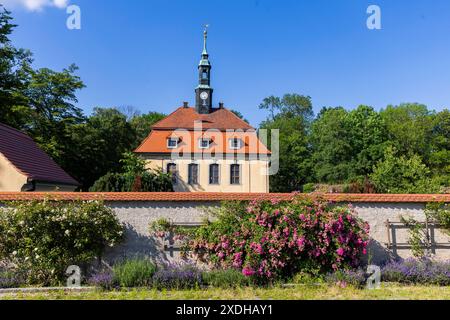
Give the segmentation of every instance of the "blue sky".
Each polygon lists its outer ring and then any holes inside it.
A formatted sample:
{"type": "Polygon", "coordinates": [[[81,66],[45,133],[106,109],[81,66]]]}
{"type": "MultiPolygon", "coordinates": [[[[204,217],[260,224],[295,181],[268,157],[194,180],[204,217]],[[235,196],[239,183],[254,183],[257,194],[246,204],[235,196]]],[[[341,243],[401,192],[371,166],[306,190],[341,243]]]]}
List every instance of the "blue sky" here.
{"type": "MultiPolygon", "coordinates": [[[[13,37],[15,44],[33,50],[36,67],[48,67],[59,70],[74,62],[80,67],[79,74],[88,87],[79,92],[79,104],[88,114],[95,107],[132,105],[143,112],[154,111],[169,113],[185,101],[194,102],[194,89],[197,83],[197,67],[202,47],[202,24],[210,23],[209,50],[213,66],[212,83],[215,90],[215,104],[223,100],[226,106],[240,111],[256,126],[267,116],[257,108],[264,96],[297,93],[312,96],[316,113],[324,106],[343,106],[351,110],[360,104],[367,104],[379,109],[391,104],[406,102],[421,102],[438,111],[450,106],[450,1],[446,0],[301,0],[170,0],[131,0],[127,1],[87,0],[69,0],[71,4],[79,4],[82,14],[82,30],[70,30],[66,28],[67,12],[56,6],[47,6],[32,11],[16,3],[23,2],[42,4],[53,0],[1,0],[7,2],[19,26],[13,37]],[[370,30],[366,27],[367,7],[371,4],[379,5],[382,11],[382,30],[370,30]]],[[[66,1],[58,0],[60,6],[66,1]]]]}

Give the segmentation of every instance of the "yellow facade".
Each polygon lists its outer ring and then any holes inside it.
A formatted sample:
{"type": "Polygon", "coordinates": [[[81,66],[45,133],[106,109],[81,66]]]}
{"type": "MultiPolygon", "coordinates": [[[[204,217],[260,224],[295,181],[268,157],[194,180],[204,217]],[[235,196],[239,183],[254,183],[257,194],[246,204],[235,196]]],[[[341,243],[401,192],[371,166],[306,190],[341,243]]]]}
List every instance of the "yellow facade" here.
{"type": "Polygon", "coordinates": [[[201,159],[197,160],[181,159],[172,160],[168,157],[160,156],[144,156],[147,162],[147,168],[151,170],[162,170],[166,173],[168,164],[176,164],[177,183],[173,184],[175,192],[219,192],[242,193],[269,193],[269,177],[267,174],[269,166],[269,160],[251,159],[234,160],[222,159],[201,159]],[[198,184],[188,184],[188,170],[189,164],[198,164],[198,184]],[[219,184],[210,184],[210,164],[219,164],[219,184]],[[238,164],[240,169],[240,184],[231,184],[231,165],[238,164]]]}
{"type": "Polygon", "coordinates": [[[22,188],[27,182],[27,177],[16,169],[1,153],[0,155],[0,192],[20,192],[22,188]]]}

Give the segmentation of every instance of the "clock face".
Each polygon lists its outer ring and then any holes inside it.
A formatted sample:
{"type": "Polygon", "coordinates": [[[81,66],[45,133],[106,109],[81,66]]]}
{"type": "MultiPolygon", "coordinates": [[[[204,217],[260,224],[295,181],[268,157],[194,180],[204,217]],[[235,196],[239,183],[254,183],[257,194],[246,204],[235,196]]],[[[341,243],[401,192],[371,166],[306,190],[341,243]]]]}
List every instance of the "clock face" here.
{"type": "Polygon", "coordinates": [[[200,94],[200,98],[203,100],[207,100],[209,96],[207,92],[203,92],[200,94]]]}

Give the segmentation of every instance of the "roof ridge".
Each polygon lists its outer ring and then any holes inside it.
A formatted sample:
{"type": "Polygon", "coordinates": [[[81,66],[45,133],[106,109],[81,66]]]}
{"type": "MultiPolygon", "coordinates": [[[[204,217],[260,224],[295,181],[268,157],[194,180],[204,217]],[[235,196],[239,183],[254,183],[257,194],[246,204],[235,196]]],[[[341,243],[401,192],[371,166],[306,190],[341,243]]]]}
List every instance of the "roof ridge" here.
{"type": "MultiPolygon", "coordinates": [[[[162,119],[151,126],[152,129],[157,127],[159,123],[160,123],[177,112],[181,109],[182,109],[186,108],[182,106],[180,107],[179,107],[171,113],[162,119]]],[[[192,109],[192,107],[189,107],[189,109],[192,109]]]]}
{"type": "Polygon", "coordinates": [[[257,130],[254,127],[239,117],[233,112],[227,108],[224,107],[224,108],[218,110],[223,110],[227,111],[231,114],[237,119],[249,126],[251,127],[251,129],[257,130]]]}

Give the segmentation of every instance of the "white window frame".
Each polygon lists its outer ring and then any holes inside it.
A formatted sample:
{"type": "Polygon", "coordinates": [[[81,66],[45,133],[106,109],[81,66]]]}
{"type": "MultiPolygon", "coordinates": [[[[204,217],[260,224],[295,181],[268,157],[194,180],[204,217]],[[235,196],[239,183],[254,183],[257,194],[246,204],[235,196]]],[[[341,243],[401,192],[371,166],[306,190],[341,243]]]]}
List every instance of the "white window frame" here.
{"type": "Polygon", "coordinates": [[[167,148],[170,149],[176,149],[178,147],[179,139],[177,138],[168,138],[167,141],[167,148]],[[171,146],[170,143],[171,141],[175,141],[175,146],[171,146]]]}
{"type": "Polygon", "coordinates": [[[200,149],[209,149],[211,144],[211,143],[210,139],[201,138],[198,140],[199,144],[198,144],[200,149]],[[205,148],[202,143],[204,142],[205,140],[208,144],[207,148],[206,146],[205,148]]]}
{"type": "Polygon", "coordinates": [[[242,148],[243,144],[243,143],[242,139],[237,138],[233,138],[229,140],[229,145],[230,149],[234,150],[238,150],[242,148]],[[234,141],[238,141],[239,142],[239,146],[234,146],[234,141]]]}

